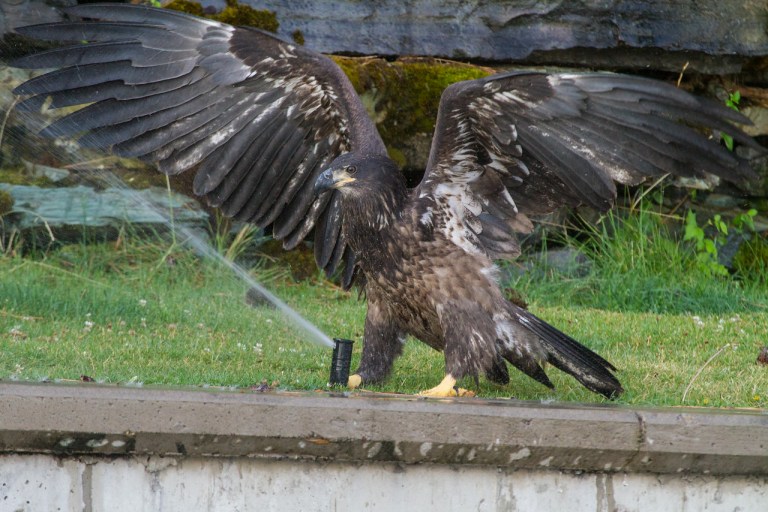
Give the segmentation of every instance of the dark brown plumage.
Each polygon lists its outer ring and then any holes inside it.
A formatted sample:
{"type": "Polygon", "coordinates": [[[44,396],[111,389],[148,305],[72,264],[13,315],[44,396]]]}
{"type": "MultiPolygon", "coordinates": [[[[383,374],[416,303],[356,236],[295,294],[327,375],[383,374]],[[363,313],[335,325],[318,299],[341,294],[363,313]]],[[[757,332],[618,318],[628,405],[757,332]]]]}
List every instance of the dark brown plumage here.
{"type": "Polygon", "coordinates": [[[516,234],[532,228],[528,215],[549,212],[565,204],[610,208],[617,194],[614,182],[633,183],[668,173],[684,176],[715,174],[738,183],[752,176],[746,163],[691,126],[728,132],[739,143],[754,146],[754,142],[730,122],[747,122],[739,113],[653,80],[612,74],[508,73],[450,86],[443,94],[426,174],[417,188],[409,190],[345,75],[325,57],[260,31],[234,27],[170,11],[116,4],[77,6],[69,14],[102,21],[70,22],[21,28],[22,33],[38,38],[89,42],[26,57],[15,64],[27,68],[56,66],[63,68],[23,83],[15,93],[29,96],[19,108],[37,110],[50,96],[53,107],[92,103],[46,128],[49,136],[77,136],[82,143],[157,163],[160,170],[170,175],[196,168],[195,191],[229,215],[267,228],[290,249],[313,233],[317,264],[330,274],[343,264],[345,287],[356,278],[365,289],[368,303],[362,359],[350,386],[385,379],[408,334],[445,353],[447,378],[427,395],[455,395],[457,378],[484,374],[494,382],[508,383],[507,361],[546,386],[553,387],[541,365],[546,362],[574,376],[589,389],[611,398],[623,392],[613,366],[594,352],[502,297],[493,260],[520,254],[516,234]]]}

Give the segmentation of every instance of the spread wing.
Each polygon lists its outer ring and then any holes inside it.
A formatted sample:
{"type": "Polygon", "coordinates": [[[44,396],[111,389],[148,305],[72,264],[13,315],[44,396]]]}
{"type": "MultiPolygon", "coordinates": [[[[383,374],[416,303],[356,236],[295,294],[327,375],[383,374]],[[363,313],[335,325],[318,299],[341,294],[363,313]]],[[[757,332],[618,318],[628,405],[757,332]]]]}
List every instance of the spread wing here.
{"type": "Polygon", "coordinates": [[[426,174],[417,189],[417,210],[422,225],[441,230],[449,239],[469,252],[482,252],[494,258],[512,258],[520,253],[514,232],[526,232],[531,226],[526,214],[548,213],[561,206],[589,205],[602,210],[609,208],[617,197],[614,181],[635,185],[648,177],[669,174],[691,177],[711,173],[738,183],[754,176],[746,163],[720,145],[717,138],[703,136],[698,127],[726,132],[742,143],[759,148],[753,140],[730,123],[750,123],[737,112],[658,81],[615,74],[550,74],[535,72],[518,72],[453,84],[443,94],[426,174]]]}
{"type": "Polygon", "coordinates": [[[26,68],[60,68],[18,86],[16,94],[32,95],[17,108],[35,110],[49,100],[52,108],[91,104],[47,126],[44,135],[78,137],[81,144],[154,163],[169,176],[195,167],[194,191],[229,216],[266,227],[289,248],[293,248],[314,229],[316,263],[330,275],[342,260],[346,261],[345,284],[351,283],[354,259],[341,234],[340,198],[338,193],[315,197],[312,189],[316,176],[338,155],[353,150],[385,153],[385,147],[348,80],[337,66],[327,58],[261,31],[233,26],[168,10],[121,4],[89,5],[67,9],[68,14],[91,20],[39,25],[18,29],[22,34],[41,39],[82,43],[24,57],[13,64],[26,68]]]}

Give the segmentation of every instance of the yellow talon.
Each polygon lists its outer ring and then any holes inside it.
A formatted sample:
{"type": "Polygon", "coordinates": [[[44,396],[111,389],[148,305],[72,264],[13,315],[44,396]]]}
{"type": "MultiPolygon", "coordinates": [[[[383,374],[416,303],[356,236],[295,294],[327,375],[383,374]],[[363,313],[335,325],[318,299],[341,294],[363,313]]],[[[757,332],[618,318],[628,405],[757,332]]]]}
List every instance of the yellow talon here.
{"type": "Polygon", "coordinates": [[[420,396],[431,397],[462,397],[466,396],[468,397],[475,396],[475,393],[469,390],[462,388],[456,387],[456,379],[449,374],[448,373],[438,386],[432,388],[419,393],[420,396]]]}
{"type": "Polygon", "coordinates": [[[348,381],[348,386],[350,389],[354,389],[360,386],[362,382],[362,380],[361,376],[357,374],[354,374],[349,376],[348,381]]]}

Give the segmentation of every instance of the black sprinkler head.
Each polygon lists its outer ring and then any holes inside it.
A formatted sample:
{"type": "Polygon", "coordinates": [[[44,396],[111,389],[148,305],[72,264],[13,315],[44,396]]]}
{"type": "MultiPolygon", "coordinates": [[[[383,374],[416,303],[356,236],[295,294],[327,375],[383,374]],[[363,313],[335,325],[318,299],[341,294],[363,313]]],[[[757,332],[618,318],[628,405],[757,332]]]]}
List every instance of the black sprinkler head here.
{"type": "Polygon", "coordinates": [[[353,344],[353,340],[334,338],[335,345],[333,350],[329,384],[332,385],[340,385],[347,386],[349,376],[351,361],[353,344]]]}

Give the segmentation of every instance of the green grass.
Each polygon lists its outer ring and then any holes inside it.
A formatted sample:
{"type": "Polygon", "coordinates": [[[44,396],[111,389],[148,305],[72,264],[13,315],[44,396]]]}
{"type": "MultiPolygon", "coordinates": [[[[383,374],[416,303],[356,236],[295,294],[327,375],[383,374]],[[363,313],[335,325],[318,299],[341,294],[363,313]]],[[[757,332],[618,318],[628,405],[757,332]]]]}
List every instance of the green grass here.
{"type": "MultiPolygon", "coordinates": [[[[107,244],[65,247],[43,259],[0,258],[0,377],[28,379],[79,379],[82,374],[101,381],[118,383],[134,381],[150,384],[246,386],[259,383],[261,379],[278,380],[286,386],[311,388],[325,384],[329,350],[300,341],[302,333],[287,325],[281,314],[269,307],[251,308],[244,302],[246,288],[228,272],[181,249],[172,251],[167,259],[162,247],[150,244],[118,250],[107,244]]],[[[299,286],[283,280],[276,282],[273,290],[328,332],[352,329],[353,319],[361,321],[364,311],[345,294],[327,286],[299,286]],[[323,313],[331,304],[334,315],[323,313]]]]}
{"type": "MultiPolygon", "coordinates": [[[[82,374],[101,382],[125,384],[246,387],[278,380],[280,389],[309,390],[327,387],[331,350],[310,344],[272,308],[254,308],[245,304],[245,287],[226,270],[196,257],[190,251],[155,241],[130,241],[120,244],[71,245],[28,257],[0,257],[0,379],[32,380],[79,380],[82,374]]],[[[760,347],[768,342],[768,300],[764,288],[731,279],[704,278],[687,266],[685,250],[653,226],[625,224],[611,228],[613,235],[578,242],[597,262],[592,272],[582,278],[566,278],[546,271],[529,273],[513,282],[529,300],[533,312],[589,346],[617,365],[626,393],[617,402],[648,405],[690,405],[728,407],[763,407],[768,399],[768,368],[754,363],[760,347]]],[[[268,287],[329,335],[355,339],[355,366],[360,353],[365,304],[321,279],[294,284],[284,272],[260,268],[254,272],[268,287]]],[[[373,391],[412,393],[439,383],[443,375],[443,357],[420,343],[410,340],[389,381],[373,391]]],[[[558,389],[552,392],[512,369],[512,383],[499,387],[480,379],[480,396],[527,399],[600,402],[605,401],[554,368],[548,371],[558,389]]],[[[469,378],[462,385],[475,389],[469,378]]]]}
{"type": "Polygon", "coordinates": [[[768,287],[765,273],[758,269],[756,275],[723,277],[709,275],[698,265],[693,244],[682,241],[672,232],[683,219],[665,217],[645,208],[629,212],[610,212],[595,225],[586,227],[576,236],[568,235],[556,237],[558,242],[578,248],[593,262],[593,268],[586,276],[572,277],[541,268],[512,280],[511,285],[520,290],[532,301],[569,307],[578,306],[625,312],[643,312],[673,314],[724,314],[744,312],[768,312],[768,287]]]}

